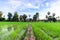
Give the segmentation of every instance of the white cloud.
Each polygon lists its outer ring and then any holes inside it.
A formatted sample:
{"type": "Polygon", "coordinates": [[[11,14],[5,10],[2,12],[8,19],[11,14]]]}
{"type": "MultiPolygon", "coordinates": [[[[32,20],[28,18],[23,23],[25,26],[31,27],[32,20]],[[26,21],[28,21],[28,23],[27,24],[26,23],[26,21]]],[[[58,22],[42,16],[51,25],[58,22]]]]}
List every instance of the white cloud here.
{"type": "Polygon", "coordinates": [[[20,1],[14,1],[10,0],[9,2],[11,6],[12,4],[12,8],[15,9],[23,3],[20,1]]]}
{"type": "Polygon", "coordinates": [[[45,5],[48,7],[49,5],[49,3],[47,1],[45,5]]]}
{"type": "Polygon", "coordinates": [[[26,4],[25,3],[26,8],[37,8],[38,10],[39,6],[36,6],[30,3],[26,4]]]}
{"type": "Polygon", "coordinates": [[[49,11],[50,9],[51,13],[56,13],[56,16],[60,16],[60,1],[53,3],[50,8],[49,11]]]}
{"type": "MultiPolygon", "coordinates": [[[[0,8],[0,10],[2,10],[3,12],[8,13],[8,12],[13,12],[16,11],[17,8],[21,10],[21,9],[25,9],[25,8],[34,8],[34,9],[37,9],[40,10],[40,6],[43,6],[41,7],[42,10],[41,9],[40,18],[44,18],[47,12],[47,11],[50,11],[51,13],[54,13],[55,12],[57,16],[60,16],[60,0],[56,1],[56,2],[52,2],[50,3],[50,2],[46,2],[45,4],[44,3],[42,4],[42,2],[46,1],[46,0],[35,0],[35,1],[33,1],[33,3],[30,2],[26,2],[26,0],[19,0],[18,2],[17,0],[9,0],[7,3],[8,4],[11,5],[11,7],[7,5],[5,5],[5,6],[0,8]],[[46,8],[44,9],[42,7],[45,7],[45,6],[50,8],[46,8]],[[36,4],[38,4],[37,6],[36,4]],[[40,5],[41,3],[42,5],[40,5]],[[49,6],[50,6],[50,7],[49,6]],[[21,8],[21,9],[20,9],[21,8]]],[[[28,11],[27,12],[23,12],[23,10],[22,10],[22,14],[26,13],[28,15],[28,14],[31,14],[32,15],[34,13],[30,12],[30,13],[27,13],[28,11]]],[[[0,6],[1,6],[1,5],[0,6]]],[[[40,12],[40,11],[39,11],[40,12]]]]}
{"type": "MultiPolygon", "coordinates": [[[[52,13],[55,13],[57,18],[57,16],[60,16],[60,0],[58,0],[58,1],[50,3],[51,4],[49,5],[49,3],[46,3],[46,7],[47,6],[51,6],[49,8],[45,8],[43,11],[42,10],[40,15],[44,15],[39,17],[43,19],[44,17],[45,19],[45,16],[49,10],[50,11],[52,16],[52,13]]],[[[44,5],[43,4],[43,6],[44,6],[44,5]]]]}

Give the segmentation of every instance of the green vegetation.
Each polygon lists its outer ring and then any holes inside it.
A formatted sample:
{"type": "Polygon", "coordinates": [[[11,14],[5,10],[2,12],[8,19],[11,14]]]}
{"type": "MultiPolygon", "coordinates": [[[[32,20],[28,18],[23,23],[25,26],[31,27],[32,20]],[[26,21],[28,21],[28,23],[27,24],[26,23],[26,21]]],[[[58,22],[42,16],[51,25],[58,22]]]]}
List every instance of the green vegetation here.
{"type": "Polygon", "coordinates": [[[37,40],[41,40],[39,39],[44,40],[59,40],[60,38],[60,23],[59,22],[53,23],[55,22],[49,23],[51,22],[35,22],[37,23],[33,22],[32,26],[34,30],[35,34],[37,38],[37,40]]]}
{"type": "Polygon", "coordinates": [[[27,25],[26,21],[25,23],[21,22],[2,22],[0,23],[1,27],[0,25],[1,31],[0,29],[1,33],[0,31],[0,36],[1,40],[15,40],[19,39],[20,40],[23,35],[24,34],[26,30],[27,25]],[[5,25],[6,25],[6,26],[5,27],[5,25]],[[4,28],[4,29],[3,30],[3,28],[4,28]],[[4,31],[5,31],[5,32],[4,33],[4,31]]]}
{"type": "Polygon", "coordinates": [[[24,37],[26,33],[26,30],[28,23],[31,23],[34,33],[36,40],[60,40],[60,23],[58,22],[54,23],[54,22],[49,23],[51,22],[0,22],[0,39],[3,40],[22,40],[20,39],[24,40],[21,38],[24,37]]]}

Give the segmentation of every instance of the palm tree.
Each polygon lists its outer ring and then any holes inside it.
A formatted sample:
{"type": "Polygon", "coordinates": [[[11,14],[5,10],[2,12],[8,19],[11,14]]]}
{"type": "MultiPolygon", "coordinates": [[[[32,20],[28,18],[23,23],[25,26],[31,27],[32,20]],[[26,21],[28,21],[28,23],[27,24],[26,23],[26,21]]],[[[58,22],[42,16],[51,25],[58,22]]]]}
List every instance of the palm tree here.
{"type": "Polygon", "coordinates": [[[56,15],[55,13],[52,14],[53,18],[53,22],[56,22],[55,14],[56,15]]]}
{"type": "Polygon", "coordinates": [[[12,19],[12,15],[9,11],[8,16],[8,21],[11,21],[12,19]]]}
{"type": "Polygon", "coordinates": [[[50,14],[49,10],[47,14],[50,15],[50,14]]]}
{"type": "Polygon", "coordinates": [[[36,14],[37,20],[39,20],[39,13],[37,11],[36,14]]]}
{"type": "Polygon", "coordinates": [[[49,11],[48,11],[46,16],[47,20],[51,22],[52,20],[52,16],[51,16],[49,11]]]}
{"type": "Polygon", "coordinates": [[[15,12],[13,17],[13,21],[19,21],[18,17],[18,13],[16,12],[15,12]]]}
{"type": "Polygon", "coordinates": [[[26,21],[27,15],[25,14],[23,14],[23,18],[25,22],[26,21]]]}
{"type": "Polygon", "coordinates": [[[24,21],[23,18],[22,14],[21,16],[20,14],[20,21],[24,21]]]}
{"type": "Polygon", "coordinates": [[[37,21],[37,16],[35,14],[33,17],[33,21],[37,21]]]}
{"type": "Polygon", "coordinates": [[[52,14],[53,18],[56,14],[54,13],[52,14]]]}

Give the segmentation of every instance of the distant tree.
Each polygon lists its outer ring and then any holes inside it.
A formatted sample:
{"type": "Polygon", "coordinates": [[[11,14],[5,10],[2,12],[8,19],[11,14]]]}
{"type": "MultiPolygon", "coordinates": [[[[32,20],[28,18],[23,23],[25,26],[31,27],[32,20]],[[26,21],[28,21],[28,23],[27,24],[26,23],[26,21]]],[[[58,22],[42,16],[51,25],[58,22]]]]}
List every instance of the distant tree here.
{"type": "Polygon", "coordinates": [[[12,20],[15,21],[19,21],[18,17],[18,13],[16,12],[15,12],[12,20]]]}
{"type": "Polygon", "coordinates": [[[37,21],[37,16],[35,14],[33,17],[33,21],[37,21]]]}
{"type": "Polygon", "coordinates": [[[2,17],[2,21],[7,21],[5,19],[5,15],[2,17]]]}
{"type": "Polygon", "coordinates": [[[48,18],[48,22],[49,20],[50,22],[53,20],[52,16],[49,16],[48,18]]]}
{"type": "Polygon", "coordinates": [[[30,17],[26,20],[29,22],[33,21],[32,20],[31,15],[28,16],[30,17]]]}
{"type": "Polygon", "coordinates": [[[20,14],[20,21],[24,21],[23,18],[22,14],[21,16],[20,14]]]}
{"type": "Polygon", "coordinates": [[[0,21],[4,21],[6,19],[2,17],[3,14],[1,10],[0,12],[0,21]]]}
{"type": "Polygon", "coordinates": [[[48,10],[47,14],[50,15],[50,12],[48,10]]]}
{"type": "Polygon", "coordinates": [[[49,11],[48,10],[46,17],[48,20],[49,16],[51,16],[49,11]]]}
{"type": "Polygon", "coordinates": [[[23,20],[26,21],[27,15],[25,14],[23,14],[23,20]]]}
{"type": "Polygon", "coordinates": [[[0,18],[1,18],[3,13],[2,12],[1,10],[0,12],[0,18]]]}
{"type": "Polygon", "coordinates": [[[39,20],[39,13],[37,11],[36,14],[37,20],[39,20]]]}
{"type": "Polygon", "coordinates": [[[8,21],[11,21],[12,19],[12,15],[9,11],[8,16],[8,21]]]}
{"type": "Polygon", "coordinates": [[[53,18],[53,22],[56,22],[55,14],[56,15],[55,13],[52,14],[53,18]]]}
{"type": "Polygon", "coordinates": [[[52,16],[51,16],[49,11],[48,10],[46,17],[48,22],[49,20],[51,23],[52,19],[52,16]]]}
{"type": "Polygon", "coordinates": [[[0,18],[0,21],[5,21],[5,18],[1,17],[3,18],[0,18]]]}
{"type": "Polygon", "coordinates": [[[52,15],[54,18],[56,14],[54,13],[52,15]]]}
{"type": "Polygon", "coordinates": [[[31,18],[29,18],[29,22],[32,22],[33,19],[31,18]]]}
{"type": "Polygon", "coordinates": [[[47,20],[48,18],[48,16],[46,15],[47,20]]]}
{"type": "Polygon", "coordinates": [[[39,13],[37,11],[36,13],[33,17],[33,21],[35,21],[39,20],[39,13]]]}
{"type": "Polygon", "coordinates": [[[56,22],[55,13],[53,13],[51,17],[50,12],[47,12],[48,16],[47,14],[46,17],[48,20],[48,21],[52,22],[50,21],[56,22]]]}

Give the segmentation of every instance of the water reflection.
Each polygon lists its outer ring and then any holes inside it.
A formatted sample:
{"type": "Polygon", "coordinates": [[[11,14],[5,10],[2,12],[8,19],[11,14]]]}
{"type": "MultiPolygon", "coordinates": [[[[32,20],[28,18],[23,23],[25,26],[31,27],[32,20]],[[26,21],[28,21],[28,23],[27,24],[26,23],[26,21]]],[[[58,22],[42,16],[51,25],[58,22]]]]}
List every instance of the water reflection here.
{"type": "Polygon", "coordinates": [[[12,27],[8,27],[8,25],[4,25],[7,26],[0,29],[1,32],[0,33],[0,40],[3,40],[4,37],[8,36],[14,31],[14,27],[10,26],[12,27]]]}

